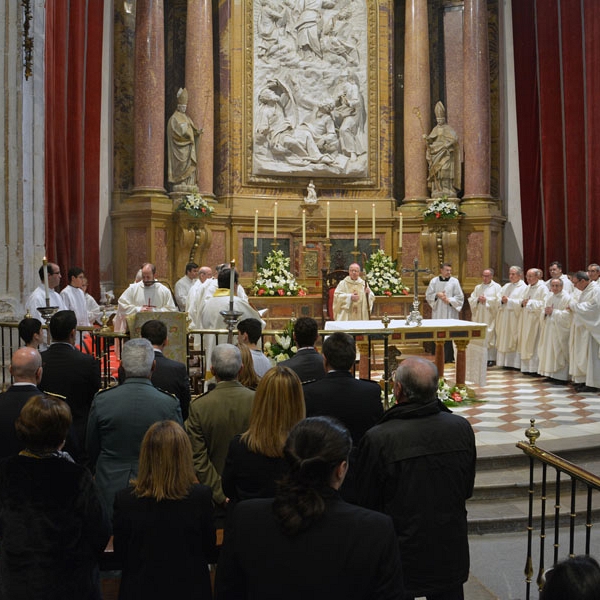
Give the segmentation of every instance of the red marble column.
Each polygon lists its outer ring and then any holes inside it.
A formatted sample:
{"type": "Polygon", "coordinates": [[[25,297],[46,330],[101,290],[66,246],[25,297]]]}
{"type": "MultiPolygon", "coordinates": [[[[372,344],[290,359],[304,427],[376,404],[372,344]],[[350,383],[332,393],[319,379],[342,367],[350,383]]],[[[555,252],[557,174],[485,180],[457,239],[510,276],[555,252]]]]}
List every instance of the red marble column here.
{"type": "Polygon", "coordinates": [[[136,9],[136,24],[134,57],[135,67],[134,98],[134,192],[147,191],[165,193],[164,184],[165,100],[164,96],[165,82],[164,29],[164,9],[163,0],[137,0],[136,9]]]}
{"type": "Polygon", "coordinates": [[[464,43],[463,47],[464,59],[463,91],[464,101],[464,177],[465,183],[464,200],[490,198],[490,177],[491,173],[490,152],[491,135],[490,130],[490,107],[487,6],[486,0],[464,0],[464,43]]]}
{"type": "Polygon", "coordinates": [[[188,93],[188,112],[194,123],[202,132],[198,140],[197,149],[198,162],[197,181],[200,193],[205,194],[213,194],[214,139],[214,102],[212,4],[210,0],[187,0],[186,56],[186,79],[185,83],[188,93]]]}
{"type": "Polygon", "coordinates": [[[427,165],[423,135],[430,130],[430,75],[427,0],[406,0],[405,35],[405,78],[404,101],[404,143],[405,177],[405,197],[402,203],[423,202],[428,197],[427,182],[427,165]]]}

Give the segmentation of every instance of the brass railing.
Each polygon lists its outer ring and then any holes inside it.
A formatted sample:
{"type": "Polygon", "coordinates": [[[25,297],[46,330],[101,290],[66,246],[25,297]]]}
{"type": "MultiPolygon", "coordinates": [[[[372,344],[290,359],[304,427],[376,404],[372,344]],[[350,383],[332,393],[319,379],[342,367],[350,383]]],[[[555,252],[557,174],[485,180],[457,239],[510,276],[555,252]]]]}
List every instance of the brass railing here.
{"type": "Polygon", "coordinates": [[[529,490],[527,557],[524,571],[526,579],[526,599],[529,600],[532,580],[534,573],[532,552],[534,527],[534,506],[537,486],[539,490],[540,511],[539,516],[539,563],[536,581],[539,590],[543,588],[545,569],[545,546],[547,525],[554,528],[553,541],[553,565],[559,560],[561,518],[567,516],[569,531],[569,556],[575,556],[575,529],[577,522],[577,499],[582,502],[585,497],[585,545],[584,552],[587,556],[590,552],[591,534],[594,514],[593,507],[593,493],[600,490],[600,477],[550,452],[544,450],[535,444],[541,433],[535,426],[535,419],[531,419],[531,427],[524,432],[530,442],[518,442],[517,446],[529,457],[529,490]],[[555,485],[553,515],[547,516],[547,508],[549,481],[547,473],[548,467],[555,470],[555,485]],[[568,497],[568,514],[561,512],[561,483],[566,483],[569,490],[568,497]],[[540,463],[542,472],[541,484],[534,484],[534,475],[536,463],[540,463]]]}

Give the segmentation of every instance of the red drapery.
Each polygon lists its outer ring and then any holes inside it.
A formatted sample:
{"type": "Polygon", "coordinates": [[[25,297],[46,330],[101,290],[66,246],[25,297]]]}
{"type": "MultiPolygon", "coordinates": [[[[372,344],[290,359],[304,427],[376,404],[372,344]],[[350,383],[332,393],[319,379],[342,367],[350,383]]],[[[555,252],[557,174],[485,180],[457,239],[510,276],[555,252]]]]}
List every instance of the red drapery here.
{"type": "Polygon", "coordinates": [[[45,117],[46,249],[49,259],[58,263],[64,275],[62,285],[67,284],[66,271],[71,266],[79,266],[87,272],[90,285],[89,292],[97,296],[99,292],[99,178],[102,54],[103,0],[54,0],[46,4],[45,117]]]}
{"type": "Polygon", "coordinates": [[[600,236],[596,235],[600,221],[597,208],[600,195],[599,178],[600,141],[594,131],[597,100],[600,90],[600,2],[593,0],[512,0],[519,147],[522,213],[524,233],[524,267],[546,267],[552,259],[562,261],[564,270],[586,269],[588,262],[600,262],[600,236]]]}

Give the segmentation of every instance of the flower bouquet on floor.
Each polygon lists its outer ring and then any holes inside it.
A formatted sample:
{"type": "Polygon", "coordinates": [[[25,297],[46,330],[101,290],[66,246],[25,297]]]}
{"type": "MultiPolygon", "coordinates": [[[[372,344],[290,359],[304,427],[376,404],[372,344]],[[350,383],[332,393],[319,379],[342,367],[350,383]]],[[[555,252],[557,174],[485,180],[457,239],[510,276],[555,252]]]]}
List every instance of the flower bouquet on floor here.
{"type": "Polygon", "coordinates": [[[265,342],[263,346],[265,354],[276,363],[289,359],[297,353],[297,348],[294,344],[293,331],[294,327],[294,323],[291,319],[280,334],[274,334],[275,342],[265,342]]]}
{"type": "Polygon", "coordinates": [[[433,221],[442,219],[453,220],[457,219],[464,214],[459,209],[457,204],[448,200],[445,198],[437,199],[430,203],[423,213],[423,217],[425,221],[433,221]]]}
{"type": "Polygon", "coordinates": [[[293,274],[289,271],[290,263],[290,258],[285,257],[282,250],[273,250],[265,257],[265,263],[258,271],[256,280],[252,283],[251,294],[259,296],[302,296],[306,295],[306,288],[298,284],[293,274]]]}
{"type": "Polygon", "coordinates": [[[178,210],[187,212],[191,217],[197,218],[210,217],[214,212],[213,206],[198,193],[193,193],[186,195],[179,205],[177,209],[178,210]]]}
{"type": "Polygon", "coordinates": [[[477,400],[474,391],[466,386],[450,385],[444,378],[440,378],[438,384],[437,396],[447,407],[457,407],[470,404],[484,402],[481,400],[477,400]]]}
{"type": "Polygon", "coordinates": [[[378,296],[391,296],[408,295],[410,289],[402,283],[402,279],[397,270],[397,264],[393,259],[386,254],[384,250],[380,249],[371,255],[365,265],[366,277],[368,285],[372,293],[378,296]]]}

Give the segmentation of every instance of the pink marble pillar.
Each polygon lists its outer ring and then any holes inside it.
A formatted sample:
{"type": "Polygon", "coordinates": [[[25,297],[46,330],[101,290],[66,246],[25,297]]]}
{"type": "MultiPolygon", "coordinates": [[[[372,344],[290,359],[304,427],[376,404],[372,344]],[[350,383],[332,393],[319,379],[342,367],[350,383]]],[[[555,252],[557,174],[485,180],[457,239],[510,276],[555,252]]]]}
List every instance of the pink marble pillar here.
{"type": "Polygon", "coordinates": [[[423,203],[428,196],[427,181],[427,164],[423,134],[429,132],[430,126],[430,78],[427,0],[406,0],[405,39],[404,133],[405,191],[404,203],[423,203]]]}
{"type": "Polygon", "coordinates": [[[134,192],[153,191],[165,194],[164,183],[165,100],[164,96],[165,82],[164,29],[164,9],[163,0],[137,0],[136,9],[136,24],[134,57],[135,67],[134,96],[134,192]]]}
{"type": "Polygon", "coordinates": [[[213,61],[212,4],[210,0],[187,0],[186,56],[186,79],[185,84],[189,94],[188,107],[188,112],[194,123],[202,132],[198,139],[197,150],[198,161],[197,180],[200,193],[205,194],[213,194],[214,136],[214,94],[213,61]]]}
{"type": "Polygon", "coordinates": [[[465,183],[464,200],[490,198],[490,178],[491,174],[490,151],[490,107],[487,4],[486,0],[464,0],[464,43],[463,47],[464,59],[463,91],[464,101],[464,177],[465,183]]]}

